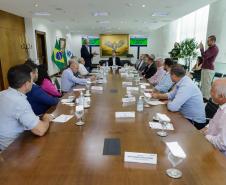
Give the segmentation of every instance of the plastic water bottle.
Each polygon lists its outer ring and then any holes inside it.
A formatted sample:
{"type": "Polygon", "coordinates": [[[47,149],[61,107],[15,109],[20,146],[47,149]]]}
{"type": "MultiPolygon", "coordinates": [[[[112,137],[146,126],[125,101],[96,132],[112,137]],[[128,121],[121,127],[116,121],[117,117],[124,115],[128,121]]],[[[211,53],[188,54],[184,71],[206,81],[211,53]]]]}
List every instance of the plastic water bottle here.
{"type": "Polygon", "coordinates": [[[79,105],[85,106],[84,105],[84,96],[82,91],[81,91],[79,99],[79,105]]]}
{"type": "Polygon", "coordinates": [[[137,102],[137,110],[138,112],[142,112],[144,108],[144,105],[143,98],[144,97],[140,96],[137,102]]]}

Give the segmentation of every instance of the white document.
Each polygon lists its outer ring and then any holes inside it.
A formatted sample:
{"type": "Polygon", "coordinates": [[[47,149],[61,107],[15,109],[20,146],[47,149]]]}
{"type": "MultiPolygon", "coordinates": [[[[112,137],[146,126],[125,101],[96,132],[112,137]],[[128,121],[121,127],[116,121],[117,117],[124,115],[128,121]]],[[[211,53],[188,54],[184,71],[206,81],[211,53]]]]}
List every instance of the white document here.
{"type": "Polygon", "coordinates": [[[101,86],[93,86],[92,85],[91,90],[103,91],[103,87],[101,86]]]}
{"type": "Polygon", "coordinates": [[[127,87],[127,91],[139,91],[139,87],[127,87]]]}
{"type": "Polygon", "coordinates": [[[159,121],[170,122],[171,121],[169,117],[167,115],[159,113],[156,113],[156,117],[159,121]]]}
{"type": "Polygon", "coordinates": [[[144,96],[148,98],[151,98],[153,96],[149,93],[144,93],[144,96]]]}
{"type": "Polygon", "coordinates": [[[175,157],[182,158],[186,158],[186,154],[185,153],[181,147],[178,143],[179,142],[166,142],[166,144],[170,151],[175,157]]]}
{"type": "Polygon", "coordinates": [[[62,103],[62,104],[70,106],[75,106],[75,103],[62,103]]]}
{"type": "Polygon", "coordinates": [[[122,82],[122,85],[125,86],[132,86],[132,82],[122,82]]]}
{"type": "Polygon", "coordinates": [[[156,106],[157,105],[161,105],[166,104],[158,100],[151,100],[146,102],[147,104],[156,106]]]}
{"type": "Polygon", "coordinates": [[[135,112],[115,112],[115,117],[118,118],[135,118],[135,112]]]}
{"type": "Polygon", "coordinates": [[[166,123],[163,129],[162,123],[161,125],[159,122],[149,122],[149,126],[153,129],[160,129],[158,130],[162,129],[169,130],[174,130],[174,128],[172,124],[170,123],[166,123]]]}
{"type": "Polygon", "coordinates": [[[135,102],[136,100],[136,98],[134,97],[131,97],[127,98],[122,98],[122,102],[124,103],[135,102]]]}
{"type": "Polygon", "coordinates": [[[127,73],[123,73],[122,71],[121,76],[122,77],[127,77],[129,75],[127,73]]]}
{"type": "Polygon", "coordinates": [[[61,103],[63,104],[68,103],[70,103],[74,100],[70,99],[61,99],[61,103]]]}
{"type": "Polygon", "coordinates": [[[140,163],[153,164],[157,164],[157,154],[140,153],[130,152],[125,152],[124,157],[124,162],[131,162],[140,163]]]}
{"type": "Polygon", "coordinates": [[[74,116],[72,115],[67,115],[63,114],[59,116],[53,120],[51,121],[55,122],[59,122],[62,123],[66,122],[72,118],[74,116]]]}
{"type": "Polygon", "coordinates": [[[146,86],[144,85],[140,85],[141,90],[142,89],[146,89],[146,86]]]}
{"type": "Polygon", "coordinates": [[[150,84],[148,83],[139,83],[139,85],[150,86],[150,84]]]}
{"type": "Polygon", "coordinates": [[[87,90],[84,88],[75,88],[77,89],[73,89],[74,92],[83,91],[87,90]]]}

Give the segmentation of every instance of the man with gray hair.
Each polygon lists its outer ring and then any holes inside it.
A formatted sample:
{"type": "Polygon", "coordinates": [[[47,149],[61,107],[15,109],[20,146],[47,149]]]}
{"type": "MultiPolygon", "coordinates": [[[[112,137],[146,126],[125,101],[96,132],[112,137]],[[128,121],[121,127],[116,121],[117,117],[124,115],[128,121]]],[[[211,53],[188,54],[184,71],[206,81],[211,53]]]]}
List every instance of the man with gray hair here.
{"type": "Polygon", "coordinates": [[[156,61],[157,68],[157,72],[150,78],[148,80],[151,84],[155,86],[156,85],[158,84],[165,74],[166,72],[164,69],[164,59],[160,58],[159,57],[156,61]]]}
{"type": "Polygon", "coordinates": [[[222,78],[217,80],[212,84],[211,90],[211,94],[212,100],[216,103],[220,105],[218,110],[214,116],[213,119],[210,120],[208,129],[204,131],[206,139],[210,142],[217,148],[225,155],[226,155],[226,108],[226,78],[222,78]]]}
{"type": "MultiPolygon", "coordinates": [[[[79,68],[79,63],[74,59],[70,59],[69,62],[69,67],[63,71],[61,78],[61,86],[62,92],[69,92],[73,86],[77,85],[75,84],[86,85],[88,80],[89,79],[80,78],[73,76],[78,72],[79,68]]],[[[91,77],[91,81],[95,80],[95,77],[91,77]]]]}
{"type": "Polygon", "coordinates": [[[78,61],[79,63],[79,71],[78,71],[80,75],[85,76],[89,74],[89,73],[85,67],[84,64],[85,66],[85,61],[81,56],[81,59],[80,57],[78,61]]]}

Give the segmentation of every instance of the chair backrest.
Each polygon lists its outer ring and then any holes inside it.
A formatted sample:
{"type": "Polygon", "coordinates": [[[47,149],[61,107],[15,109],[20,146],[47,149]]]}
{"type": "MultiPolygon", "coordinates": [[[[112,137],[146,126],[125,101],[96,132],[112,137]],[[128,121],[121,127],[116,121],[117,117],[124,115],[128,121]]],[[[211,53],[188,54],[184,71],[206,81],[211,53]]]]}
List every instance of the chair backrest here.
{"type": "Polygon", "coordinates": [[[61,91],[61,87],[59,82],[57,78],[55,78],[54,81],[54,83],[59,91],[61,91]]]}
{"type": "Polygon", "coordinates": [[[218,72],[215,72],[214,76],[212,80],[212,84],[213,82],[216,78],[222,78],[223,76],[223,74],[218,72]]]}
{"type": "Polygon", "coordinates": [[[223,77],[226,77],[226,74],[224,74],[223,77]]]}
{"type": "Polygon", "coordinates": [[[205,107],[206,118],[212,119],[215,114],[217,111],[219,107],[220,106],[212,102],[211,98],[210,101],[209,99],[205,107]]]}

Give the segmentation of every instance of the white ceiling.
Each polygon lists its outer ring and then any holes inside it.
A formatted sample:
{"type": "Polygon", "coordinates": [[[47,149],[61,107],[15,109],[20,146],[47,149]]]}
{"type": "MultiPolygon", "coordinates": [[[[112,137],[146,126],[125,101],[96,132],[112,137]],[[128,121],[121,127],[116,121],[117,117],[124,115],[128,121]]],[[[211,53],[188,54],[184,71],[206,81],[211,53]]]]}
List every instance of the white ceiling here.
{"type": "Polygon", "coordinates": [[[172,21],[217,0],[0,0],[0,9],[6,11],[25,17],[39,17],[34,15],[35,12],[50,12],[50,16],[41,17],[41,18],[49,20],[53,24],[62,29],[66,29],[72,32],[86,34],[96,34],[109,32],[110,33],[119,33],[142,34],[144,35],[148,33],[152,30],[156,29],[172,21]],[[109,16],[105,17],[94,17],[92,14],[96,12],[109,12],[109,16]],[[162,12],[169,13],[169,15],[165,17],[153,17],[152,14],[156,12],[162,12]],[[101,24],[97,21],[109,21],[109,24],[101,24]],[[145,8],[141,7],[146,4],[145,8]],[[36,3],[38,7],[35,6],[36,3]]]}

